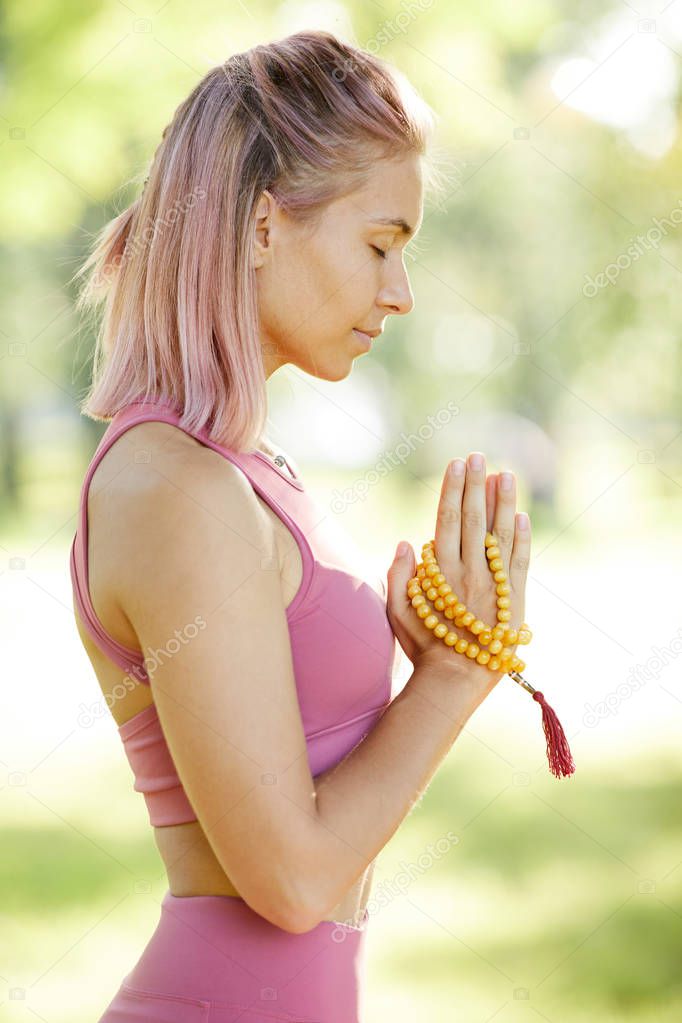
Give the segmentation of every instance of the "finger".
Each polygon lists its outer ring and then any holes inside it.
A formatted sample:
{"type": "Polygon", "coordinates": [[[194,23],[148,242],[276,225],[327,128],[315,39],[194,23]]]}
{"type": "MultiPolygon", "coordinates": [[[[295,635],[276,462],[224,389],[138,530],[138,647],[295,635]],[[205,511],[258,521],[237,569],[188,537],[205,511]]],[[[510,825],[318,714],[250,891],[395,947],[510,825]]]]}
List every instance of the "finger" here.
{"type": "Polygon", "coordinates": [[[449,465],[444,476],[436,519],[435,544],[437,559],[442,568],[447,567],[452,570],[456,570],[460,564],[462,498],[466,474],[466,465],[463,459],[457,457],[449,465]],[[461,469],[460,475],[454,470],[461,469]]]}
{"type": "Polygon", "coordinates": [[[511,585],[518,593],[525,592],[525,590],[530,558],[531,540],[530,518],[524,513],[517,513],[515,522],[516,526],[509,575],[511,585]],[[527,529],[521,529],[524,517],[527,522],[527,529]]]}
{"type": "Polygon", "coordinates": [[[507,470],[502,472],[498,476],[496,508],[492,531],[497,538],[506,573],[509,577],[515,531],[516,493],[516,481],[513,473],[507,470]],[[505,483],[509,483],[509,488],[505,487],[505,483]]]}
{"type": "Polygon", "coordinates": [[[393,632],[407,656],[411,658],[414,652],[414,645],[409,633],[410,615],[410,601],[407,595],[407,584],[409,580],[416,572],[416,563],[412,547],[408,544],[407,553],[398,556],[397,549],[387,575],[388,584],[386,606],[388,619],[393,632]]]}
{"type": "Polygon", "coordinates": [[[461,553],[462,562],[475,571],[487,568],[484,543],[486,528],[486,487],[485,456],[479,452],[471,452],[467,461],[466,480],[462,505],[462,530],[461,553]],[[479,467],[475,464],[478,456],[479,467]]]}
{"type": "Polygon", "coordinates": [[[497,474],[490,474],[486,480],[486,528],[488,532],[492,532],[495,515],[496,498],[497,488],[497,474]]]}

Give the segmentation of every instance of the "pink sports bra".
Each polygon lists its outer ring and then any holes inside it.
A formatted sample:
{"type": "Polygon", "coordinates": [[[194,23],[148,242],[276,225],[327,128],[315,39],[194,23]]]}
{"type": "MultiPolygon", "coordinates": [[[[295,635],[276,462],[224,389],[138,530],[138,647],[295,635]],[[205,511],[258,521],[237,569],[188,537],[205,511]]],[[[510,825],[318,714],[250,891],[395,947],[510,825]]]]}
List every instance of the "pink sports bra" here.
{"type": "MultiPolygon", "coordinates": [[[[87,557],[88,551],[87,495],[92,476],[102,456],[126,430],[143,421],[159,421],[176,425],[238,466],[254,488],[292,532],[301,550],[303,574],[299,589],[286,610],[299,705],[306,741],[309,766],[313,777],[339,762],[374,726],[392,699],[392,680],[397,644],[386,614],[385,585],[379,580],[383,594],[357,572],[359,559],[333,514],[319,505],[306,490],[300,478],[290,476],[260,450],[239,454],[209,439],[205,428],[196,433],[179,426],[180,414],[168,401],[132,402],[113,416],[92,458],[81,489],[78,524],[71,548],[70,569],[75,604],[83,623],[99,649],[138,681],[149,683],[143,652],[122,645],[106,632],[95,613],[89,594],[87,557]]],[[[143,792],[152,826],[168,826],[197,820],[173,762],[153,703],[117,728],[134,776],[134,790],[143,792]]]]}

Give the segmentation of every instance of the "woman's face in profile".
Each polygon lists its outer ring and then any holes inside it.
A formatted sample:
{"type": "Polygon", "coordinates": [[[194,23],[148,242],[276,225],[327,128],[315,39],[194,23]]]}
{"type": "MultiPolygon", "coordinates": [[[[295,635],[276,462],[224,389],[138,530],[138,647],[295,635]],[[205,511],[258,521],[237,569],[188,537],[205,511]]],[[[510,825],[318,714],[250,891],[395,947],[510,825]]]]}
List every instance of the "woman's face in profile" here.
{"type": "Polygon", "coordinates": [[[387,315],[409,313],[414,303],[403,255],[405,245],[421,226],[423,207],[423,186],[421,158],[413,154],[395,161],[378,160],[366,186],[328,205],[313,229],[299,225],[275,204],[269,193],[263,193],[256,214],[256,276],[260,334],[267,376],[288,362],[321,379],[340,380],[349,374],[354,358],[367,352],[367,345],[353,329],[375,332],[383,329],[387,315]]]}

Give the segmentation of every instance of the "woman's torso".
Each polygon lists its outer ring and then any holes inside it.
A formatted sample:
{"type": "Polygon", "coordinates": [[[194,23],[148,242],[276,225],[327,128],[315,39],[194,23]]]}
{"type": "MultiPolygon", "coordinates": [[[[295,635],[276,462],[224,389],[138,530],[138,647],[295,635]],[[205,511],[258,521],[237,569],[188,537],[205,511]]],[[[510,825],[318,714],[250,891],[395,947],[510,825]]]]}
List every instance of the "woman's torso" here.
{"type": "MultiPolygon", "coordinates": [[[[122,480],[129,455],[123,445],[115,442],[102,457],[93,474],[88,495],[88,555],[90,596],[97,616],[110,636],[130,649],[139,649],[140,643],[130,622],[115,595],[119,552],[112,541],[113,531],[107,527],[106,508],[118,479],[122,480]],[[105,486],[108,501],[97,502],[97,491],[105,486]]],[[[198,821],[154,828],[155,840],[166,869],[169,891],[176,896],[213,895],[239,895],[220,865],[198,821]]],[[[154,701],[149,686],[139,685],[113,700],[111,693],[120,681],[120,669],[94,642],[74,607],[78,631],[116,723],[119,727],[154,701]]],[[[293,535],[279,516],[259,495],[254,494],[271,521],[276,539],[285,608],[292,602],[301,584],[303,567],[300,549],[293,535]]],[[[369,898],[374,866],[373,861],[325,919],[356,925],[360,921],[369,898]]],[[[167,439],[168,424],[150,421],[135,425],[139,440],[150,447],[167,439]]],[[[177,429],[177,442],[185,446],[190,458],[193,444],[200,448],[200,442],[177,429]]],[[[267,457],[272,457],[272,451],[265,445],[267,457]]],[[[126,493],[126,500],[134,499],[134,494],[126,493]]]]}

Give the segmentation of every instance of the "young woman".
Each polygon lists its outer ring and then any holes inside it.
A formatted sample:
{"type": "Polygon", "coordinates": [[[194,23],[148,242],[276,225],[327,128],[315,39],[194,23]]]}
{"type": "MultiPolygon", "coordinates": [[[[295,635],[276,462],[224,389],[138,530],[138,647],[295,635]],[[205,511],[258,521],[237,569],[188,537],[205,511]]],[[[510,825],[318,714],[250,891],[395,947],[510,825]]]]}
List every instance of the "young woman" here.
{"type": "MultiPolygon", "coordinates": [[[[267,377],[288,363],[324,380],[342,380],[392,314],[405,315],[414,305],[402,252],[421,224],[430,112],[397,71],[326,33],[311,30],[241,53],[209,72],[179,108],[166,130],[140,197],[105,229],[81,272],[89,275],[80,306],[105,301],[93,384],[82,411],[109,424],[86,472],[71,562],[76,624],[146,804],[169,882],[155,931],[100,1020],[269,1023],[279,1020],[351,1023],[359,1019],[373,862],[422,794],[467,720],[503,676],[435,641],[410,608],[405,588],[417,565],[412,550],[392,561],[387,589],[351,558],[330,512],[312,500],[291,458],[276,454],[263,435],[267,377]],[[391,682],[397,640],[415,669],[404,688],[392,699],[391,682]]],[[[514,627],[523,621],[530,532],[518,530],[514,488],[498,491],[474,454],[445,474],[434,530],[439,563],[464,600],[484,620],[495,621],[497,595],[485,558],[485,529],[495,529],[511,584],[514,627]]]]}

